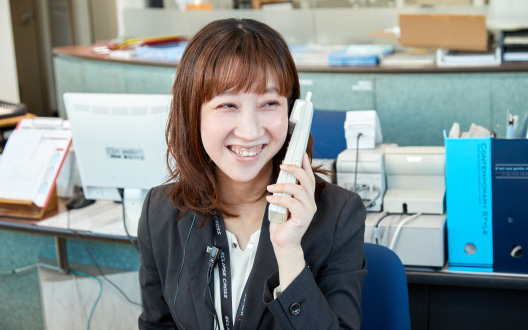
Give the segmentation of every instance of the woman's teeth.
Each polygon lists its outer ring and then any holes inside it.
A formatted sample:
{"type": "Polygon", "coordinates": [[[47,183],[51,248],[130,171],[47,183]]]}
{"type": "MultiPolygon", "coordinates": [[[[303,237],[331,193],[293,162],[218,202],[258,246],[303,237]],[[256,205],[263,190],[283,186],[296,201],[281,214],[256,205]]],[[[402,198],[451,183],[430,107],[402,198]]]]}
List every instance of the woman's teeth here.
{"type": "Polygon", "coordinates": [[[260,148],[257,149],[257,148],[250,150],[244,150],[236,149],[232,147],[230,147],[231,150],[239,156],[244,157],[249,157],[254,156],[260,153],[260,148]]]}

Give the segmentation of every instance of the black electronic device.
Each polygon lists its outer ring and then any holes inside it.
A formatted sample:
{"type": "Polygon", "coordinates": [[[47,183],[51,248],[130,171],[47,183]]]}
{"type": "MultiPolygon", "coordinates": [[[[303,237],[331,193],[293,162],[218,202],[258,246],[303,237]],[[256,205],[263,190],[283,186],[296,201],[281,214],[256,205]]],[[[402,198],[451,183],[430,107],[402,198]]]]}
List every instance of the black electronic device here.
{"type": "Polygon", "coordinates": [[[22,116],[26,114],[27,113],[27,109],[25,105],[23,104],[16,104],[3,101],[0,100],[0,119],[3,119],[13,117],[22,116]]]}

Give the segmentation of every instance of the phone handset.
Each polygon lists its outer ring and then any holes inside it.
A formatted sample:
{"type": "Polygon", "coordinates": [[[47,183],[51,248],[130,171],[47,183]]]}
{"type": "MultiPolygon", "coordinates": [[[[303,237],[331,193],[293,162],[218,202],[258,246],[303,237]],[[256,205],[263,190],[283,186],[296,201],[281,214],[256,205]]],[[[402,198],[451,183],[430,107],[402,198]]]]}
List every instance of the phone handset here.
{"type": "MultiPolygon", "coordinates": [[[[306,151],[313,115],[313,105],[310,101],[312,93],[308,91],[304,100],[300,99],[296,100],[291,114],[289,120],[290,126],[293,126],[293,132],[288,147],[283,164],[293,164],[302,167],[302,160],[303,156],[306,151]]],[[[287,218],[288,211],[285,207],[273,204],[270,204],[268,212],[269,221],[277,223],[283,223],[287,218]]],[[[296,183],[297,181],[295,177],[291,174],[286,173],[281,170],[278,177],[277,183],[296,183]]],[[[280,193],[274,193],[274,195],[290,197],[290,194],[280,193]]]]}

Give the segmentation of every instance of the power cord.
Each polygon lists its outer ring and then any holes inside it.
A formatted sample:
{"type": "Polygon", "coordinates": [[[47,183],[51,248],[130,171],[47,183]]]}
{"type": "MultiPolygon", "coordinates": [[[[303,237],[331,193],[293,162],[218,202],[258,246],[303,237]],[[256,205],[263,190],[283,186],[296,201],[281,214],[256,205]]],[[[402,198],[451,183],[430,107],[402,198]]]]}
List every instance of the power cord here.
{"type": "Polygon", "coordinates": [[[143,308],[142,304],[137,303],[131,300],[117,285],[107,278],[100,267],[95,258],[90,251],[86,246],[83,241],[78,232],[78,231],[70,228],[70,210],[68,210],[67,215],[67,230],[71,231],[76,237],[79,242],[94,264],[94,265],[97,269],[99,273],[103,278],[105,280],[115,288],[129,303],[143,308]]]}
{"type": "Polygon", "coordinates": [[[126,222],[125,202],[124,199],[124,189],[122,188],[118,188],[118,191],[122,201],[121,203],[122,207],[122,220],[124,229],[128,239],[134,248],[139,252],[137,241],[134,241],[128,230],[128,228],[126,222]]]}
{"type": "MultiPolygon", "coordinates": [[[[105,276],[102,270],[97,262],[94,257],[84,243],[80,236],[78,232],[70,227],[71,218],[70,217],[70,213],[71,209],[67,206],[67,230],[71,232],[75,235],[77,239],[96,267],[100,275],[120,293],[125,299],[129,303],[143,308],[142,304],[137,303],[133,301],[114,283],[105,276]]],[[[138,247],[134,243],[131,237],[128,232],[126,225],[125,218],[125,211],[123,205],[123,218],[125,230],[129,239],[139,253],[138,247]]],[[[68,188],[72,185],[74,173],[73,166],[70,170],[68,181],[68,188]]],[[[123,200],[123,190],[121,189],[120,193],[123,200]]],[[[95,277],[97,281],[101,281],[95,277]]],[[[102,289],[102,283],[101,286],[102,289]]]]}
{"type": "Polygon", "coordinates": [[[372,187],[371,185],[371,189],[378,193],[377,194],[374,198],[369,199],[371,200],[366,202],[369,202],[365,204],[365,208],[367,209],[375,205],[377,199],[380,197],[381,193],[380,189],[376,188],[378,187],[372,187]]]}
{"type": "Polygon", "coordinates": [[[381,234],[381,228],[379,228],[380,224],[382,221],[384,219],[392,215],[394,215],[394,213],[390,213],[388,212],[384,214],[377,220],[377,221],[373,229],[373,234],[375,239],[375,243],[378,245],[380,244],[381,234]]]}
{"type": "Polygon", "coordinates": [[[404,225],[409,222],[416,219],[422,215],[422,213],[417,213],[415,214],[410,216],[406,218],[399,222],[399,223],[392,238],[390,243],[389,248],[394,251],[395,246],[397,242],[399,236],[404,225]]]}
{"type": "MultiPolygon", "coordinates": [[[[70,269],[71,273],[80,276],[93,279],[99,284],[99,293],[94,303],[91,308],[87,323],[87,330],[90,330],[91,326],[91,322],[96,308],[102,296],[103,290],[103,286],[101,281],[97,278],[93,276],[77,270],[70,269]]],[[[59,271],[58,267],[53,265],[40,262],[30,264],[22,267],[6,271],[0,269],[0,275],[6,276],[7,275],[12,275],[20,273],[31,269],[39,266],[53,270],[59,271]]]]}
{"type": "Polygon", "coordinates": [[[402,214],[396,214],[392,216],[390,221],[383,235],[382,239],[384,239],[384,244],[385,246],[389,246],[389,241],[391,236],[392,226],[396,218],[401,219],[401,217],[404,215],[402,214]]]}

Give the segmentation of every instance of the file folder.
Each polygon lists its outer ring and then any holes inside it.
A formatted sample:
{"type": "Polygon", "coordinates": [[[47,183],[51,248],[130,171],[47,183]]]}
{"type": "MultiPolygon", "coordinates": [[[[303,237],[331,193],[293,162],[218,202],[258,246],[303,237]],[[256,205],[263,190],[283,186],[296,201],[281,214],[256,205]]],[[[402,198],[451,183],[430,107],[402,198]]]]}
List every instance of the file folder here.
{"type": "Polygon", "coordinates": [[[448,251],[449,268],[452,270],[467,271],[493,272],[493,236],[492,215],[491,138],[445,138],[446,156],[446,199],[447,221],[448,251]]]}
{"type": "Polygon", "coordinates": [[[494,270],[497,272],[528,273],[528,139],[493,139],[492,144],[493,190],[494,270]]]}
{"type": "Polygon", "coordinates": [[[58,174],[63,163],[72,141],[69,121],[58,118],[37,117],[29,119],[22,119],[15,130],[10,136],[0,162],[0,215],[5,216],[21,218],[41,219],[46,212],[57,209],[57,198],[55,184],[58,174]]]}

